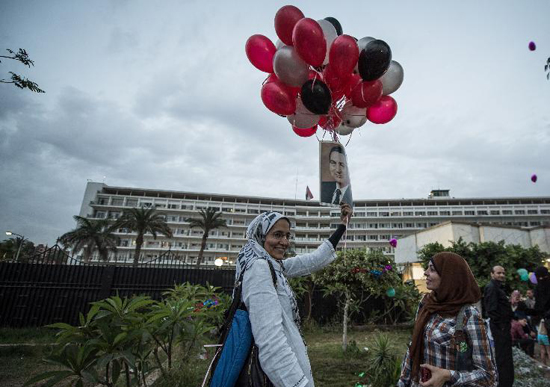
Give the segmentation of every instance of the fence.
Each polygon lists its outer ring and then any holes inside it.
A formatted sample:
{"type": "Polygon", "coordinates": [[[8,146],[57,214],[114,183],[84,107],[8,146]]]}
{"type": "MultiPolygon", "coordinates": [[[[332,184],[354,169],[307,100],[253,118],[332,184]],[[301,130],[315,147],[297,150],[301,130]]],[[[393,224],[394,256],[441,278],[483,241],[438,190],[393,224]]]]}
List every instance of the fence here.
{"type": "Polygon", "coordinates": [[[34,256],[25,258],[19,262],[0,262],[0,326],[20,327],[39,326],[59,322],[74,324],[78,323],[78,312],[87,313],[90,302],[101,300],[112,295],[129,296],[136,294],[145,294],[155,299],[160,299],[163,292],[177,284],[188,282],[205,285],[207,283],[221,288],[225,291],[232,289],[234,281],[234,269],[205,268],[194,265],[185,265],[169,252],[158,258],[153,262],[148,262],[136,267],[83,262],[70,256],[57,245],[34,256]]]}

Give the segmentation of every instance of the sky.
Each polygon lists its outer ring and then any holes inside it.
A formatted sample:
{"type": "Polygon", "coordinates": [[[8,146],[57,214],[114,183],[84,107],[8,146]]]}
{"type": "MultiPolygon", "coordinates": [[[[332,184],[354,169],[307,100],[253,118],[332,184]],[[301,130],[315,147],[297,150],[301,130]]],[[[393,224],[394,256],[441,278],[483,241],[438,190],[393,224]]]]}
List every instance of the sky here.
{"type": "MultiPolygon", "coordinates": [[[[0,83],[0,231],[11,230],[37,243],[53,243],[57,237],[76,227],[72,216],[78,214],[88,179],[114,186],[303,199],[306,186],[319,198],[318,141],[324,134],[304,139],[294,135],[287,120],[272,113],[261,103],[260,88],[267,75],[251,65],[244,52],[245,41],[253,34],[262,34],[277,42],[273,19],[279,8],[290,3],[277,1],[145,1],[1,0],[0,5],[0,50],[25,48],[36,65],[30,69],[7,59],[0,63],[0,78],[8,78],[10,70],[34,80],[47,93],[37,94],[0,83]]],[[[397,116],[387,125],[366,124],[349,137],[342,137],[348,156],[355,199],[425,198],[435,188],[450,189],[453,198],[550,196],[550,85],[543,67],[550,55],[549,2],[545,0],[523,2],[506,0],[420,1],[313,1],[292,2],[309,18],[336,17],[346,33],[357,38],[371,35],[390,44],[394,59],[404,67],[405,79],[400,89],[392,95],[399,105],[397,116]],[[538,49],[529,52],[528,42],[534,41],[538,49]],[[539,175],[536,185],[529,180],[532,174],[539,175]]]]}

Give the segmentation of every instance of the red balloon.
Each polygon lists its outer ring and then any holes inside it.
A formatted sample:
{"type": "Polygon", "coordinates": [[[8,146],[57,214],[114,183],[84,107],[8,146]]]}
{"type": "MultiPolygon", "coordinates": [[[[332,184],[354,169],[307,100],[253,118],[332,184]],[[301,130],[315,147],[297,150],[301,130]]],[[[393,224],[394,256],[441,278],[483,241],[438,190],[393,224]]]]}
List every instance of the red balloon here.
{"type": "Polygon", "coordinates": [[[284,115],[290,115],[294,113],[296,109],[296,105],[295,96],[293,95],[288,87],[277,80],[278,81],[271,82],[264,84],[261,90],[261,99],[265,106],[271,111],[277,114],[284,115]]]}
{"type": "Polygon", "coordinates": [[[292,126],[292,128],[295,133],[296,134],[301,137],[308,137],[312,136],[316,133],[317,129],[317,125],[313,126],[314,127],[304,129],[295,127],[296,126],[292,126]]]}
{"type": "Polygon", "coordinates": [[[245,47],[246,54],[251,63],[260,70],[269,73],[273,73],[273,58],[276,51],[276,48],[269,38],[259,34],[251,36],[247,41],[245,47]]]}
{"type": "Polygon", "coordinates": [[[354,106],[362,108],[365,108],[374,104],[379,101],[382,96],[383,90],[383,84],[378,80],[373,81],[365,81],[360,83],[353,88],[351,95],[352,101],[354,106]]]}
{"type": "Polygon", "coordinates": [[[326,41],[321,27],[317,21],[309,18],[303,18],[296,23],[292,35],[292,40],[296,51],[301,58],[307,63],[313,66],[317,67],[322,65],[326,55],[326,41]]]}
{"type": "MultiPolygon", "coordinates": [[[[331,90],[332,94],[338,94],[341,92],[343,93],[346,87],[347,81],[348,83],[348,78],[341,78],[334,72],[332,67],[330,63],[329,63],[324,70],[323,75],[324,82],[328,85],[331,90]]],[[[337,100],[334,97],[333,100],[337,100]]]]}
{"type": "Polygon", "coordinates": [[[376,124],[384,124],[392,120],[395,116],[397,112],[397,104],[395,100],[390,96],[383,96],[377,103],[367,108],[367,116],[368,120],[376,124]]]}
{"type": "Polygon", "coordinates": [[[264,84],[266,84],[272,82],[277,81],[279,80],[276,74],[273,73],[269,75],[264,82],[264,84]]]}
{"type": "Polygon", "coordinates": [[[362,82],[362,79],[360,75],[356,74],[352,74],[348,81],[346,86],[345,89],[345,96],[349,98],[351,98],[352,92],[355,87],[360,83],[362,82]]]}
{"type": "Polygon", "coordinates": [[[359,56],[359,50],[355,39],[348,35],[340,35],[335,39],[330,48],[329,55],[329,62],[335,74],[342,78],[347,78],[353,71],[357,63],[359,56]]]}
{"type": "Polygon", "coordinates": [[[304,14],[296,7],[291,5],[287,5],[279,9],[275,16],[275,30],[280,40],[287,45],[293,46],[292,36],[294,27],[299,20],[304,18],[304,14]]]}

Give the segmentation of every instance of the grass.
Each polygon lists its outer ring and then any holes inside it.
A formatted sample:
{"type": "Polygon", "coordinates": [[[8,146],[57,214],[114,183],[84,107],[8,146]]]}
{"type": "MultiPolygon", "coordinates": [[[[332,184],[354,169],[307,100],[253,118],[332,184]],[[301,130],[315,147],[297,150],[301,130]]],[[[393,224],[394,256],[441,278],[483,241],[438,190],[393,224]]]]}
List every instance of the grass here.
{"type": "MultiPolygon", "coordinates": [[[[359,374],[366,369],[369,356],[367,348],[371,346],[374,336],[380,331],[361,331],[349,330],[348,339],[352,343],[348,352],[344,354],[341,347],[342,342],[341,327],[337,326],[324,328],[313,326],[304,331],[316,387],[352,387],[357,382],[361,381],[365,383],[365,379],[359,378],[359,374]]],[[[49,370],[49,366],[43,363],[41,359],[49,348],[48,346],[32,346],[0,347],[0,379],[2,387],[21,387],[23,383],[33,375],[49,370]]],[[[166,379],[159,378],[152,387],[191,387],[200,386],[209,362],[193,356],[186,364],[176,364],[166,379]]],[[[52,331],[45,329],[0,329],[0,344],[13,343],[23,343],[42,344],[51,343],[55,341],[52,331]]],[[[396,330],[389,333],[394,344],[393,348],[400,358],[404,354],[410,335],[410,330],[396,330]]]]}

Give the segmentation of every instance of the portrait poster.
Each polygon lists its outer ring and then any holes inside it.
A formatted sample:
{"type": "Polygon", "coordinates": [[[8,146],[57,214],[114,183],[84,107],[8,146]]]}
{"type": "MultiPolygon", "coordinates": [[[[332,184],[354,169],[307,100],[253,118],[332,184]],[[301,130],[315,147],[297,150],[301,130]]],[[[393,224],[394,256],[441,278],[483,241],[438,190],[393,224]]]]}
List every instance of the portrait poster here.
{"type": "Polygon", "coordinates": [[[344,146],[338,142],[334,142],[320,141],[320,202],[333,205],[338,205],[344,202],[353,207],[353,201],[349,166],[344,146]]]}

